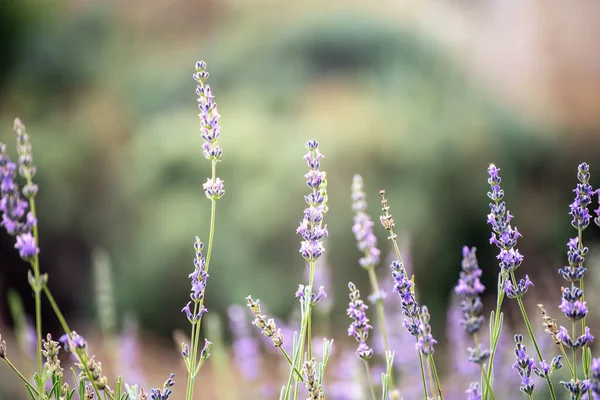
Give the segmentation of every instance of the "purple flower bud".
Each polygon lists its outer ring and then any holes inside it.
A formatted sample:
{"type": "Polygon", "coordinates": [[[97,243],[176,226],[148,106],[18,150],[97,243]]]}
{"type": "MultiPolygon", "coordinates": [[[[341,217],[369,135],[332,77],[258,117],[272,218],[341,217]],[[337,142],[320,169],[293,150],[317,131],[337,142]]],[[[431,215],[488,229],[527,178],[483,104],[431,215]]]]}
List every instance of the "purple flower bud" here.
{"type": "Polygon", "coordinates": [[[353,320],[348,329],[348,335],[354,337],[359,343],[356,353],[358,357],[367,360],[372,357],[373,351],[366,343],[369,331],[373,327],[368,323],[369,321],[366,315],[366,311],[369,307],[360,299],[360,292],[351,281],[348,285],[350,292],[349,296],[350,298],[349,306],[347,310],[347,315],[353,320]]]}
{"type": "Polygon", "coordinates": [[[534,285],[526,274],[525,279],[521,279],[518,283],[516,287],[514,287],[511,280],[507,279],[505,282],[505,292],[508,297],[513,299],[520,298],[526,293],[529,287],[534,285]]]}

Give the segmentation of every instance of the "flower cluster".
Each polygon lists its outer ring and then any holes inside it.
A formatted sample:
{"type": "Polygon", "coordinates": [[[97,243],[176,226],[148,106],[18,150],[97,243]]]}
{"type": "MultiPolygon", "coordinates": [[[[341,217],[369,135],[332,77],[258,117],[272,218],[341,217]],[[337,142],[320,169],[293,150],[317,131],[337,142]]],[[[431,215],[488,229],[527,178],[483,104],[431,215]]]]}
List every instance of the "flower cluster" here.
{"type": "Polygon", "coordinates": [[[248,306],[255,318],[252,323],[258,328],[262,330],[263,335],[272,339],[273,345],[276,347],[281,347],[283,343],[284,339],[283,335],[276,325],[274,319],[268,319],[265,315],[261,314],[260,304],[259,300],[254,301],[249,295],[247,298],[248,306]]]}
{"type": "Polygon", "coordinates": [[[14,132],[17,138],[17,149],[19,156],[17,164],[11,161],[5,145],[0,142],[0,190],[1,194],[0,207],[2,214],[2,221],[0,225],[4,227],[9,235],[16,236],[16,246],[22,259],[29,261],[39,253],[39,248],[33,234],[37,221],[33,212],[27,212],[29,206],[28,202],[21,197],[17,181],[17,171],[27,181],[22,191],[23,196],[29,199],[33,198],[37,192],[37,186],[32,181],[36,171],[32,158],[30,141],[24,125],[16,118],[14,125],[14,132]]]}
{"type": "Polygon", "coordinates": [[[578,166],[578,172],[577,177],[579,182],[573,191],[576,195],[574,201],[569,205],[570,210],[569,214],[573,217],[572,226],[579,231],[586,229],[589,224],[591,217],[588,207],[591,203],[591,198],[594,192],[589,182],[590,177],[589,166],[587,163],[583,163],[578,166]]]}
{"type": "Polygon", "coordinates": [[[162,389],[151,389],[150,400],[168,400],[169,396],[172,394],[172,390],[170,388],[174,386],[175,384],[174,378],[175,374],[170,374],[170,376],[165,382],[162,389]]]}
{"type": "Polygon", "coordinates": [[[418,336],[419,330],[418,331],[419,325],[418,320],[420,316],[420,308],[416,300],[414,292],[414,282],[408,278],[406,270],[401,262],[395,259],[390,266],[394,280],[394,284],[393,291],[399,294],[403,315],[410,319],[410,321],[405,319],[404,324],[411,335],[418,336]]]}
{"type": "Polygon", "coordinates": [[[518,268],[523,261],[523,257],[516,248],[517,240],[521,236],[516,227],[512,229],[511,222],[512,216],[506,208],[506,204],[503,200],[504,196],[504,192],[500,185],[501,179],[498,174],[499,170],[493,163],[488,168],[489,177],[488,182],[492,190],[486,194],[493,202],[489,204],[490,212],[487,217],[487,221],[492,227],[493,232],[490,239],[490,244],[496,245],[500,250],[500,254],[496,257],[500,260],[499,265],[502,270],[510,272],[518,268]]]}
{"type": "Polygon", "coordinates": [[[304,380],[305,385],[308,391],[308,395],[307,400],[321,400],[325,399],[325,395],[323,391],[322,387],[317,378],[316,362],[314,358],[306,361],[303,366],[302,373],[304,380]]]}
{"type": "Polygon", "coordinates": [[[479,268],[476,256],[476,250],[474,247],[470,249],[464,245],[462,252],[463,258],[461,264],[462,269],[458,283],[455,288],[455,293],[462,297],[461,303],[462,314],[461,325],[467,334],[472,335],[479,330],[484,320],[483,316],[481,315],[483,307],[480,296],[485,289],[484,285],[480,283],[480,277],[483,271],[479,268]]]}
{"type": "Polygon", "coordinates": [[[321,256],[324,250],[322,239],[328,234],[326,225],[322,225],[323,218],[327,210],[326,173],[319,170],[320,166],[320,160],[324,157],[318,150],[319,143],[315,140],[306,141],[308,152],[304,157],[310,169],[310,171],[305,175],[307,186],[313,191],[304,197],[308,207],[304,211],[304,218],[297,230],[303,239],[301,246],[300,251],[304,259],[310,262],[315,261],[321,256]]]}
{"type": "Polygon", "coordinates": [[[324,285],[319,287],[318,293],[311,293],[309,287],[304,285],[300,284],[298,289],[295,294],[295,295],[299,300],[301,304],[304,304],[307,296],[310,298],[310,304],[313,306],[320,302],[320,301],[328,296],[324,289],[324,285]]]}
{"type": "Polygon", "coordinates": [[[510,298],[514,299],[521,298],[527,291],[529,287],[534,286],[527,274],[524,279],[520,279],[518,283],[515,286],[510,279],[505,280],[504,288],[506,295],[510,298]]]}
{"type": "Polygon", "coordinates": [[[527,353],[526,346],[522,344],[523,339],[522,335],[519,334],[514,337],[516,343],[515,352],[517,359],[513,367],[513,368],[517,370],[521,378],[521,383],[520,390],[530,396],[532,395],[535,385],[532,378],[532,374],[535,368],[535,364],[533,358],[529,357],[527,353]]]}
{"type": "Polygon", "coordinates": [[[594,358],[591,363],[590,372],[590,378],[591,376],[590,383],[591,387],[590,388],[592,392],[595,396],[593,398],[595,399],[600,396],[600,358],[594,358]]]}
{"type": "Polygon", "coordinates": [[[348,285],[350,293],[349,294],[350,302],[347,310],[347,314],[352,320],[348,330],[348,335],[353,337],[360,343],[356,351],[357,356],[365,360],[371,359],[374,351],[365,343],[368,337],[369,331],[372,327],[369,323],[369,320],[366,315],[366,311],[369,307],[360,299],[360,292],[351,281],[348,285]]]}
{"type": "Polygon", "coordinates": [[[204,245],[197,236],[193,247],[196,253],[194,260],[194,271],[189,276],[192,288],[190,295],[191,300],[182,310],[186,315],[190,323],[194,324],[199,321],[207,310],[203,304],[204,294],[206,287],[208,275],[206,271],[206,261],[202,253],[204,245]]]}
{"type": "MultiPolygon", "coordinates": [[[[202,146],[203,150],[203,155],[214,163],[218,162],[223,152],[218,143],[220,132],[219,120],[220,116],[217,110],[217,105],[214,100],[210,86],[205,83],[208,78],[209,74],[206,70],[207,64],[203,61],[196,62],[196,71],[192,76],[197,83],[196,92],[198,96],[198,105],[199,111],[201,136],[204,141],[202,146]]],[[[203,186],[207,197],[210,199],[216,200],[224,195],[224,184],[222,180],[214,175],[214,167],[213,169],[213,176],[206,181],[203,186]]]]}
{"type": "Polygon", "coordinates": [[[422,306],[420,312],[418,328],[418,339],[416,345],[417,350],[419,350],[424,356],[428,356],[434,354],[434,346],[437,342],[433,337],[431,333],[430,319],[430,315],[426,306],[422,306]]]}
{"type": "Polygon", "coordinates": [[[366,195],[364,191],[363,179],[360,175],[356,174],[353,179],[352,188],[352,208],[355,213],[352,230],[356,238],[358,249],[365,254],[359,261],[360,265],[364,268],[372,268],[379,263],[380,255],[380,251],[377,247],[377,240],[373,232],[374,223],[366,212],[367,208],[366,195]]]}

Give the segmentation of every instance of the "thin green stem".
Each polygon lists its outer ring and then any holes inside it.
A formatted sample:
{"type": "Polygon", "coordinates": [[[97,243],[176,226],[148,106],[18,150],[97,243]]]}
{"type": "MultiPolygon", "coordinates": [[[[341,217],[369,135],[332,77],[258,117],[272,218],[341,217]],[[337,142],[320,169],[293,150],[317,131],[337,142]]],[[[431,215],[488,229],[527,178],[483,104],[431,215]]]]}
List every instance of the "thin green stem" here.
{"type": "Polygon", "coordinates": [[[423,358],[419,350],[418,352],[417,350],[419,358],[420,370],[422,376],[422,380],[424,395],[424,399],[428,399],[429,398],[428,393],[426,381],[425,371],[423,362],[423,358]]]}
{"type": "Polygon", "coordinates": [[[7,357],[3,357],[8,366],[14,371],[25,384],[28,388],[38,396],[40,396],[40,394],[36,388],[31,385],[31,384],[17,368],[12,363],[7,357]]]}
{"type": "MultiPolygon", "coordinates": [[[[540,361],[544,360],[540,350],[536,339],[534,334],[521,297],[517,297],[517,301],[519,306],[527,329],[531,340],[534,346],[539,359],[540,361]]],[[[545,377],[550,393],[552,399],[556,400],[556,395],[551,381],[549,377],[545,377]]],[[[514,287],[517,287],[516,279],[513,271],[511,271],[510,276],[514,287]]]]}
{"type": "MultiPolygon", "coordinates": [[[[189,389],[186,394],[186,400],[192,400],[196,375],[194,372],[197,368],[197,356],[199,348],[199,344],[201,323],[201,319],[196,322],[192,328],[192,334],[190,346],[191,347],[190,360],[190,368],[188,374],[188,383],[189,389]]],[[[211,210],[209,234],[209,238],[205,261],[205,272],[208,273],[211,257],[213,245],[215,227],[216,213],[216,199],[211,199],[211,210]]],[[[200,310],[202,310],[205,296],[203,296],[199,303],[195,303],[195,311],[194,316],[200,310]]],[[[216,175],[216,161],[213,160],[212,165],[212,178],[215,179],[216,175]]]]}
{"type": "MultiPolygon", "coordinates": [[[[489,377],[485,371],[483,364],[480,364],[481,369],[482,373],[482,381],[483,379],[482,386],[482,393],[487,391],[487,388],[489,388],[491,396],[493,400],[496,400],[495,395],[493,391],[493,388],[490,383],[489,377]]],[[[473,335],[474,342],[475,346],[476,349],[480,349],[479,348],[480,343],[476,331],[473,335]]]]}
{"type": "Polygon", "coordinates": [[[371,375],[369,366],[367,361],[363,360],[365,368],[368,384],[372,398],[372,400],[376,400],[376,395],[374,386],[371,375]]]}
{"type": "Polygon", "coordinates": [[[282,353],[300,380],[304,379],[303,378],[302,375],[298,370],[297,368],[293,367],[293,363],[288,353],[282,348],[284,347],[279,346],[279,348],[282,353]]]}
{"type": "Polygon", "coordinates": [[[567,356],[566,352],[562,343],[560,343],[559,346],[560,349],[564,359],[565,359],[566,363],[572,377],[575,379],[575,372],[572,366],[568,356],[567,356]]]}
{"type": "Polygon", "coordinates": [[[488,392],[488,388],[493,391],[492,385],[490,385],[493,374],[493,363],[501,332],[498,328],[500,323],[501,307],[503,303],[504,295],[504,282],[507,276],[501,271],[498,277],[499,282],[497,296],[497,301],[496,310],[494,316],[493,328],[490,332],[490,357],[486,374],[485,379],[488,384],[483,392],[483,399],[487,400],[488,392]]]}
{"type": "Polygon", "coordinates": [[[430,360],[430,365],[434,379],[436,384],[439,397],[439,400],[443,400],[443,397],[442,390],[439,378],[435,364],[434,358],[433,354],[429,356],[430,360]]]}
{"type": "MultiPolygon", "coordinates": [[[[32,267],[35,281],[32,285],[32,288],[34,292],[35,304],[36,332],[36,336],[37,342],[36,346],[37,366],[39,376],[41,377],[43,373],[42,354],[41,344],[42,342],[42,326],[41,303],[41,288],[39,262],[39,255],[36,253],[30,263],[32,267]]],[[[29,197],[29,203],[30,211],[33,217],[37,219],[35,201],[33,197],[29,197]]],[[[39,237],[37,223],[33,224],[33,234],[36,245],[39,245],[39,237]]],[[[28,186],[32,184],[32,179],[29,173],[27,173],[26,178],[28,186]]]]}

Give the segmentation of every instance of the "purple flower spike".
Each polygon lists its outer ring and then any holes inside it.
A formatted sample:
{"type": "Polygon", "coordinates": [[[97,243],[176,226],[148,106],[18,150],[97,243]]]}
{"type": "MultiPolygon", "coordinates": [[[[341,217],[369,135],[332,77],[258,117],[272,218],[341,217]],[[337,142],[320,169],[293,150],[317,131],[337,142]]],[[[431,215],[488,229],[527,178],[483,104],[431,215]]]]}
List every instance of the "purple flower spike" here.
{"type": "Polygon", "coordinates": [[[208,159],[212,161],[219,161],[222,154],[222,150],[217,143],[220,136],[220,131],[219,120],[220,116],[217,110],[217,105],[214,100],[210,86],[205,83],[209,75],[206,69],[206,63],[202,61],[196,62],[196,73],[194,73],[193,78],[197,83],[196,93],[198,96],[198,107],[199,111],[201,136],[204,141],[203,148],[203,155],[208,159]]]}
{"type": "Polygon", "coordinates": [[[62,335],[59,339],[59,342],[63,344],[64,351],[72,352],[72,348],[78,349],[82,349],[87,347],[87,343],[82,336],[78,334],[73,330],[70,335],[66,334],[62,335]]]}
{"type": "Polygon", "coordinates": [[[358,357],[367,360],[371,358],[373,354],[373,350],[366,344],[369,330],[372,328],[366,315],[366,311],[369,307],[360,299],[360,292],[351,281],[348,285],[350,292],[350,298],[349,307],[347,310],[347,314],[353,321],[350,325],[348,331],[348,335],[354,337],[359,343],[356,353],[358,357]]]}
{"type": "Polygon", "coordinates": [[[505,281],[505,292],[508,297],[513,299],[520,298],[526,293],[529,287],[534,285],[526,274],[525,279],[520,280],[515,287],[512,283],[510,279],[505,281]]]}
{"type": "Polygon", "coordinates": [[[416,347],[424,356],[428,356],[434,354],[434,346],[437,342],[433,337],[431,333],[430,318],[427,307],[425,306],[421,306],[420,321],[418,327],[418,338],[417,342],[416,347]]]}
{"type": "Polygon", "coordinates": [[[418,336],[419,330],[419,325],[418,321],[420,314],[420,308],[416,300],[414,292],[414,284],[412,280],[408,278],[406,270],[401,262],[394,260],[390,266],[395,283],[394,284],[393,291],[399,294],[401,302],[402,312],[409,320],[405,319],[403,323],[411,335],[418,336]]]}
{"type": "Polygon", "coordinates": [[[4,227],[9,235],[16,236],[16,246],[22,259],[29,261],[39,253],[39,248],[32,232],[38,222],[31,212],[27,213],[29,206],[28,202],[21,197],[17,181],[17,169],[19,174],[27,180],[22,192],[24,197],[33,198],[37,192],[37,186],[30,181],[35,174],[35,167],[32,162],[31,147],[28,136],[22,123],[17,118],[14,130],[17,137],[17,149],[19,153],[18,164],[11,161],[6,151],[6,146],[0,142],[0,211],[2,215],[0,226],[4,227]]]}
{"type": "Polygon", "coordinates": [[[527,395],[531,396],[535,387],[532,377],[532,373],[536,367],[533,358],[529,357],[527,353],[526,346],[522,344],[523,336],[518,334],[515,338],[516,345],[515,352],[517,359],[513,367],[519,374],[521,378],[521,383],[520,390],[527,395]]]}
{"type": "Polygon", "coordinates": [[[465,245],[462,252],[463,256],[461,265],[462,269],[458,283],[454,292],[462,297],[461,304],[462,314],[461,325],[467,334],[472,335],[479,330],[484,319],[481,315],[483,307],[480,296],[483,292],[485,288],[479,279],[482,273],[481,269],[479,268],[476,256],[476,250],[474,247],[470,249],[465,245]]]}
{"type": "Polygon", "coordinates": [[[379,263],[380,257],[380,250],[376,247],[377,240],[373,232],[374,223],[366,212],[367,208],[366,195],[364,191],[363,179],[360,175],[356,174],[353,179],[352,190],[352,208],[355,213],[354,222],[352,229],[356,239],[358,249],[365,254],[359,261],[360,265],[366,269],[375,267],[379,263]]]}
{"type": "Polygon", "coordinates": [[[200,304],[204,298],[208,275],[205,268],[206,264],[206,261],[202,253],[204,245],[197,236],[194,245],[196,255],[194,259],[194,271],[188,276],[191,280],[191,287],[192,287],[190,295],[191,301],[186,304],[187,305],[180,310],[185,313],[187,318],[192,325],[199,321],[207,310],[204,306],[200,304]]]}
{"type": "Polygon", "coordinates": [[[573,203],[570,204],[570,210],[569,214],[573,217],[572,226],[580,231],[586,229],[589,224],[591,217],[588,207],[591,203],[591,197],[594,192],[589,182],[590,176],[588,163],[583,163],[578,166],[578,172],[577,177],[579,181],[576,188],[573,191],[576,195],[573,203]]]}
{"type": "Polygon", "coordinates": [[[493,202],[489,204],[490,212],[487,217],[487,221],[492,227],[493,232],[490,239],[490,244],[495,244],[500,250],[500,254],[496,257],[500,260],[499,265],[502,270],[510,272],[516,270],[522,263],[523,257],[516,248],[517,240],[521,235],[515,226],[514,230],[510,223],[512,216],[506,208],[505,202],[503,201],[504,193],[500,186],[501,179],[498,174],[499,170],[494,164],[490,164],[488,171],[489,177],[488,182],[491,188],[487,195],[493,202]]]}
{"type": "Polygon", "coordinates": [[[467,399],[470,400],[481,400],[482,398],[481,389],[480,391],[479,383],[475,382],[476,383],[471,383],[469,389],[465,392],[467,395],[467,399]]]}
{"type": "Polygon", "coordinates": [[[305,260],[309,262],[314,262],[324,253],[323,240],[328,234],[327,226],[322,224],[324,215],[327,211],[327,194],[326,187],[327,185],[325,172],[320,171],[320,161],[323,157],[318,148],[318,142],[313,140],[306,142],[306,146],[309,151],[304,157],[310,169],[310,171],[305,175],[307,186],[313,191],[305,197],[305,201],[309,207],[304,210],[304,218],[300,224],[296,232],[302,236],[303,240],[300,248],[300,252],[305,260]]]}
{"type": "Polygon", "coordinates": [[[170,395],[172,394],[172,390],[170,388],[174,386],[175,383],[174,378],[175,374],[170,374],[170,376],[164,384],[162,389],[151,389],[150,400],[168,400],[170,395]]]}

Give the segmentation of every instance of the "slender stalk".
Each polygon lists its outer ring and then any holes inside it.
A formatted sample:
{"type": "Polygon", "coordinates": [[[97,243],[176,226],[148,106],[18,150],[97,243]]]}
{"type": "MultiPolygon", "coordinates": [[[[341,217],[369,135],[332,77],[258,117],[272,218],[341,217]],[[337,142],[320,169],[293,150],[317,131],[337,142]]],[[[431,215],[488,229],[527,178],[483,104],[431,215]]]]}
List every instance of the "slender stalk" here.
{"type": "Polygon", "coordinates": [[[495,314],[494,313],[493,331],[490,331],[490,358],[488,364],[487,372],[485,378],[485,380],[488,384],[483,393],[483,399],[487,399],[487,392],[488,388],[493,391],[492,386],[489,384],[493,376],[493,363],[501,332],[498,328],[500,321],[501,308],[504,297],[504,292],[503,288],[506,277],[505,273],[501,271],[498,278],[499,282],[497,296],[497,302],[495,314]]]}
{"type": "Polygon", "coordinates": [[[363,360],[365,368],[368,384],[372,398],[372,400],[376,400],[376,395],[375,390],[368,363],[366,360],[363,360]]]}
{"type": "Polygon", "coordinates": [[[36,388],[31,385],[31,384],[17,368],[12,363],[7,357],[3,357],[8,366],[14,371],[17,376],[24,382],[26,386],[38,396],[40,396],[40,394],[36,388]]]}
{"type": "MultiPolygon", "coordinates": [[[[423,358],[420,352],[418,352],[419,356],[420,369],[421,371],[423,387],[425,399],[428,399],[428,394],[426,381],[425,370],[423,362],[423,358]]],[[[390,231],[389,239],[392,241],[395,252],[399,263],[403,265],[401,253],[398,245],[395,239],[395,235],[390,231]]]]}
{"type": "MultiPolygon", "coordinates": [[[[41,377],[43,373],[42,354],[41,344],[42,342],[42,326],[41,303],[41,290],[39,262],[39,255],[36,253],[30,263],[33,270],[34,278],[35,282],[31,285],[34,292],[35,304],[36,332],[36,345],[37,367],[39,376],[41,377]]],[[[29,201],[30,212],[34,218],[37,218],[36,213],[35,201],[32,196],[29,201]]],[[[33,224],[33,234],[36,245],[39,245],[39,237],[37,223],[33,224]]],[[[32,179],[28,171],[26,175],[27,184],[32,185],[32,179]]],[[[39,392],[37,396],[41,396],[39,392]]]]}
{"type": "MultiPolygon", "coordinates": [[[[192,400],[193,396],[197,365],[198,361],[197,358],[199,347],[201,319],[196,322],[192,328],[192,334],[190,346],[191,347],[190,370],[188,374],[188,389],[186,392],[186,400],[192,400]]],[[[211,209],[209,238],[206,256],[205,271],[208,273],[212,251],[214,237],[216,214],[216,199],[211,199],[211,209]]],[[[199,303],[195,305],[195,313],[202,309],[205,296],[203,296],[199,303]]],[[[216,176],[216,161],[212,160],[212,179],[214,180],[216,176]]]]}
{"type": "Polygon", "coordinates": [[[282,348],[284,347],[279,346],[279,348],[282,353],[290,365],[293,369],[293,370],[300,379],[304,379],[302,378],[302,374],[298,371],[298,369],[294,367],[293,366],[293,363],[288,353],[282,348]]]}
{"type": "MultiPolygon", "coordinates": [[[[297,368],[299,364],[302,360],[304,350],[304,346],[306,341],[307,331],[309,327],[310,312],[311,308],[310,301],[310,296],[305,296],[305,300],[302,315],[302,319],[301,330],[298,345],[300,349],[294,358],[292,366],[286,387],[285,399],[289,399],[289,391],[294,373],[293,370],[297,368]]],[[[311,261],[309,266],[310,270],[309,281],[309,285],[312,293],[312,285],[314,278],[314,273],[316,261],[311,261]]]]}
{"type": "MultiPolygon", "coordinates": [[[[519,306],[531,340],[534,346],[539,359],[540,361],[544,360],[540,350],[536,339],[532,329],[531,324],[527,315],[522,299],[519,297],[517,297],[517,301],[519,306]]],[[[550,377],[545,377],[550,393],[552,399],[556,400],[556,395],[550,377]]],[[[517,286],[516,279],[513,271],[511,271],[510,275],[512,282],[515,287],[517,286]]]]}
{"type": "Polygon", "coordinates": [[[429,356],[430,360],[430,365],[434,379],[436,384],[439,397],[440,400],[443,400],[443,397],[442,390],[439,378],[435,364],[434,358],[433,354],[429,356]]]}
{"type": "MultiPolygon", "coordinates": [[[[485,373],[485,369],[482,363],[480,365],[482,373],[482,394],[484,391],[485,393],[487,388],[489,388],[491,396],[493,400],[496,400],[492,385],[490,383],[490,379],[487,373],[485,373]]],[[[476,331],[473,335],[473,337],[476,350],[477,349],[479,348],[479,340],[476,331]]]]}

